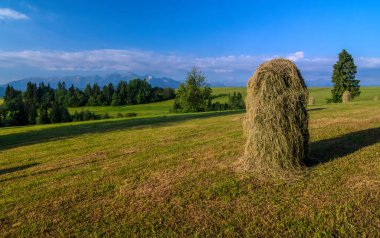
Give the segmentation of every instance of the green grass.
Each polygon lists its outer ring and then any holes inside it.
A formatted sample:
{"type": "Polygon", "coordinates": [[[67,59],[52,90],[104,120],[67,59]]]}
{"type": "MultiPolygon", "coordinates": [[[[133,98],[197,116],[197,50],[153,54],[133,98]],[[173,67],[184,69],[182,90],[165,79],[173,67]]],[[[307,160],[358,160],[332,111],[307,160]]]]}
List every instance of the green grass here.
{"type": "MultiPolygon", "coordinates": [[[[103,114],[107,113],[111,116],[115,116],[119,113],[125,114],[126,113],[137,113],[138,117],[156,116],[163,115],[171,115],[170,111],[173,104],[173,100],[168,100],[168,101],[146,104],[125,106],[113,107],[111,106],[97,107],[69,108],[70,113],[74,113],[75,111],[86,110],[86,109],[94,112],[98,114],[103,114]]],[[[213,95],[219,96],[213,100],[214,102],[218,101],[224,103],[222,102],[227,102],[229,93],[238,92],[242,93],[243,97],[246,97],[246,87],[237,87],[233,88],[213,88],[213,95]]],[[[326,104],[326,100],[331,96],[331,88],[309,88],[310,95],[316,97],[316,105],[318,106],[326,104]]],[[[362,87],[361,89],[362,93],[360,97],[357,98],[353,101],[369,101],[373,100],[374,95],[380,97],[380,87],[362,87]]]]}
{"type": "Polygon", "coordinates": [[[119,113],[125,114],[126,113],[137,113],[137,117],[142,117],[162,115],[166,115],[170,114],[170,110],[172,107],[174,100],[168,100],[166,101],[158,102],[154,103],[137,105],[121,106],[114,107],[110,106],[90,106],[78,108],[69,108],[69,113],[73,113],[76,111],[89,110],[97,114],[103,114],[107,113],[111,116],[115,116],[119,113]]]}
{"type": "MultiPolygon", "coordinates": [[[[136,237],[216,237],[376,237],[380,235],[380,102],[368,100],[380,91],[365,88],[361,99],[347,104],[324,104],[317,99],[328,96],[328,89],[312,91],[316,96],[318,104],[310,108],[310,153],[311,161],[298,179],[291,181],[276,179],[266,179],[256,174],[238,171],[236,162],[243,153],[244,138],[242,128],[243,112],[229,112],[154,116],[166,111],[164,106],[145,118],[119,119],[49,125],[6,128],[0,128],[0,236],[29,236],[136,237]]],[[[136,109],[150,105],[138,105],[136,109]]]]}
{"type": "MultiPolygon", "coordinates": [[[[309,89],[310,93],[310,95],[315,97],[316,101],[316,104],[326,104],[326,100],[330,97],[331,97],[331,88],[322,87],[320,88],[311,88],[309,89]]],[[[355,98],[353,102],[362,101],[373,101],[374,96],[380,97],[380,87],[362,87],[361,90],[361,94],[360,96],[355,98]]]]}

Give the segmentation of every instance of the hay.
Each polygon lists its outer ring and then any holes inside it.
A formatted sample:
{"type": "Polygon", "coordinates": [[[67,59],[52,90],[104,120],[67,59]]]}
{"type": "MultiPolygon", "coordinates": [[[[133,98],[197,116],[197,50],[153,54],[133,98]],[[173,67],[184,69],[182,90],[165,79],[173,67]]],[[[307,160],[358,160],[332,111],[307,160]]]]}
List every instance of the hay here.
{"type": "Polygon", "coordinates": [[[373,99],[373,101],[378,101],[378,96],[374,96],[373,99]]]}
{"type": "Polygon", "coordinates": [[[345,91],[342,95],[342,101],[343,103],[347,103],[351,101],[352,97],[351,98],[351,93],[349,91],[345,91]]]}
{"type": "Polygon", "coordinates": [[[278,174],[285,171],[292,171],[301,167],[308,157],[308,144],[309,140],[308,123],[308,114],[306,109],[306,105],[308,96],[307,88],[301,75],[295,64],[288,60],[284,59],[275,59],[259,66],[254,75],[249,80],[247,90],[248,95],[246,100],[247,112],[246,120],[243,125],[247,139],[245,150],[245,154],[241,161],[245,169],[254,170],[258,170],[262,173],[269,174],[278,174]]]}
{"type": "Polygon", "coordinates": [[[311,96],[309,96],[308,101],[308,105],[314,105],[315,103],[315,97],[311,96]]]}

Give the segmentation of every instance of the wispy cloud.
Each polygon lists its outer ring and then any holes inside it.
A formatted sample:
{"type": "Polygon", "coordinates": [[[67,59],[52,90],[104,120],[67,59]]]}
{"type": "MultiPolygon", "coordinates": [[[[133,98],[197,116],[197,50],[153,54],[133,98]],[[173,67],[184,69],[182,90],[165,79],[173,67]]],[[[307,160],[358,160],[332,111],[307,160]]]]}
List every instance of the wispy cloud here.
{"type": "Polygon", "coordinates": [[[358,60],[359,67],[360,66],[362,66],[368,68],[380,68],[380,58],[370,58],[360,57],[358,60]]]}
{"type": "MultiPolygon", "coordinates": [[[[214,57],[195,57],[183,55],[169,54],[161,54],[150,51],[132,50],[102,49],[97,50],[68,52],[64,51],[0,51],[0,67],[14,67],[23,66],[36,67],[41,69],[54,71],[65,70],[117,70],[144,71],[159,70],[164,71],[183,70],[187,70],[193,66],[197,66],[203,70],[218,73],[222,73],[238,71],[242,70],[253,71],[258,65],[264,61],[279,57],[283,57],[291,60],[302,66],[307,70],[313,70],[327,67],[331,67],[336,58],[319,58],[321,57],[309,58],[305,57],[305,53],[301,51],[282,56],[280,55],[233,55],[214,57]]],[[[360,64],[364,67],[373,67],[380,64],[380,58],[360,58],[360,64]]]]}
{"type": "MultiPolygon", "coordinates": [[[[63,51],[22,51],[0,52],[0,67],[14,67],[23,66],[36,67],[47,70],[56,71],[61,70],[65,71],[92,70],[119,70],[140,71],[163,70],[161,71],[187,70],[193,66],[196,66],[205,71],[220,73],[232,72],[242,70],[248,70],[252,71],[260,62],[281,56],[274,55],[270,56],[264,55],[259,56],[249,55],[234,55],[215,57],[197,57],[169,54],[160,54],[150,51],[128,50],[102,49],[98,50],[69,52],[63,51]]],[[[298,61],[304,58],[304,52],[297,52],[284,57],[294,61],[298,61]]]]}
{"type": "Polygon", "coordinates": [[[287,59],[294,61],[295,61],[295,62],[304,58],[304,52],[300,51],[296,52],[287,56],[287,59]]]}
{"type": "MultiPolygon", "coordinates": [[[[168,76],[175,75],[181,75],[193,66],[197,66],[213,78],[218,79],[245,80],[256,68],[261,62],[278,57],[283,57],[294,61],[307,76],[309,81],[330,80],[332,68],[337,59],[336,57],[306,57],[304,52],[300,51],[285,55],[232,55],[216,57],[197,57],[174,54],[162,54],[150,51],[132,50],[104,49],[99,50],[79,51],[72,52],[64,51],[0,51],[0,68],[17,70],[25,67],[54,72],[76,72],[84,71],[88,72],[111,71],[128,71],[148,73],[155,72],[168,76]]],[[[380,58],[373,58],[357,57],[356,63],[360,69],[367,69],[380,68],[380,58]]]]}
{"type": "Polygon", "coordinates": [[[21,20],[25,20],[30,18],[26,15],[17,11],[7,8],[0,8],[0,19],[4,20],[4,19],[21,20]]]}

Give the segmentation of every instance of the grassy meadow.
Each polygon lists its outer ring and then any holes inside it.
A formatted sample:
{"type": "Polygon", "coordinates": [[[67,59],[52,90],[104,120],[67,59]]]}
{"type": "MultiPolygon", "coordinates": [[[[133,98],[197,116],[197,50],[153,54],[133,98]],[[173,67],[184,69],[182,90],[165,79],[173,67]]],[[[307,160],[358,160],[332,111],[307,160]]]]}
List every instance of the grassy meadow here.
{"type": "MultiPolygon", "coordinates": [[[[70,113],[74,113],[75,111],[86,110],[86,109],[94,112],[97,114],[103,114],[107,113],[111,116],[115,117],[119,113],[125,114],[126,113],[137,113],[137,117],[144,117],[164,115],[168,115],[172,114],[170,111],[173,105],[174,100],[170,100],[166,101],[152,103],[136,105],[120,106],[115,107],[107,106],[92,106],[77,108],[69,108],[70,113]]],[[[243,97],[247,96],[246,95],[246,87],[237,87],[231,88],[213,88],[213,94],[217,97],[213,100],[214,102],[218,101],[222,103],[227,102],[229,93],[238,92],[242,93],[243,97]]],[[[316,105],[321,105],[326,104],[326,100],[330,97],[330,93],[331,89],[325,87],[323,88],[310,88],[310,95],[316,97],[316,105]]],[[[378,96],[380,98],[380,87],[364,87],[361,89],[362,93],[360,97],[355,99],[355,101],[372,101],[374,96],[378,96]]]]}
{"type": "MultiPolygon", "coordinates": [[[[93,112],[114,114],[131,112],[137,113],[139,117],[93,121],[19,127],[0,128],[0,237],[41,237],[45,236],[118,237],[332,237],[380,237],[380,101],[372,101],[374,96],[380,97],[380,87],[362,87],[362,95],[354,101],[347,104],[325,104],[330,92],[329,88],[310,88],[310,94],[316,98],[316,105],[310,107],[310,161],[303,170],[301,175],[293,180],[267,179],[255,174],[241,171],[236,161],[242,156],[245,142],[242,127],[243,111],[232,111],[186,114],[169,114],[172,101],[133,106],[113,107],[86,107],[93,112]]],[[[235,91],[245,92],[245,88],[217,88],[213,90],[219,101],[228,100],[226,94],[235,91]]]]}

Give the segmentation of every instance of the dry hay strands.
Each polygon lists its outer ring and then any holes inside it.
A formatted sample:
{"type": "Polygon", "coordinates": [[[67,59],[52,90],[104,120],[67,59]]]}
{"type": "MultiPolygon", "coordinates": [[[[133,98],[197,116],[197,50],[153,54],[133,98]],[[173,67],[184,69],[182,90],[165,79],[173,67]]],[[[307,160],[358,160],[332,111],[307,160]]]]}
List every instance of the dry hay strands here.
{"type": "Polygon", "coordinates": [[[351,101],[352,100],[351,93],[349,91],[345,91],[342,95],[342,101],[343,103],[347,103],[351,101]]]}
{"type": "Polygon", "coordinates": [[[311,96],[309,96],[308,99],[308,105],[315,105],[315,97],[311,96]]]}
{"type": "Polygon", "coordinates": [[[247,115],[246,120],[243,124],[247,140],[245,148],[245,154],[241,162],[245,170],[253,170],[258,171],[262,174],[275,175],[287,174],[299,169],[307,159],[308,155],[308,144],[309,140],[307,103],[308,93],[304,80],[301,75],[295,64],[288,60],[284,59],[274,59],[259,66],[254,75],[250,78],[248,83],[246,103],[247,107],[247,115]]]}

